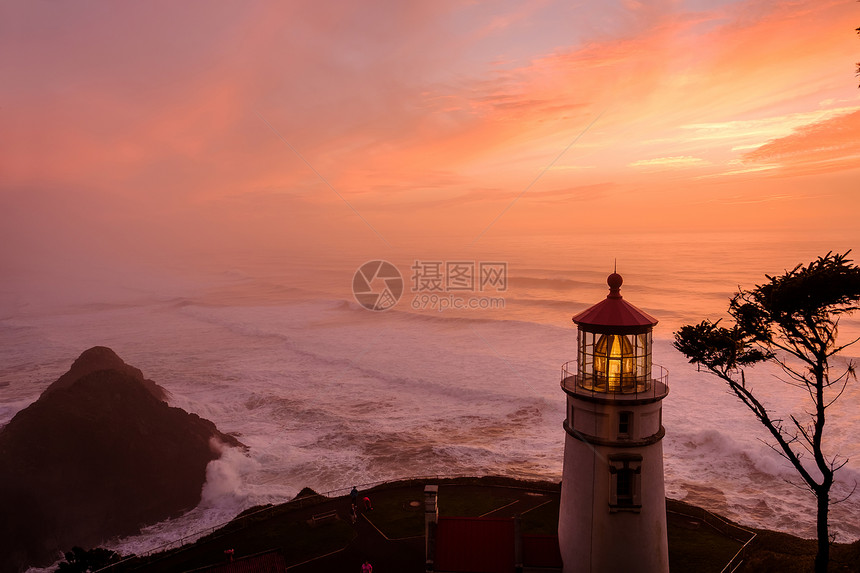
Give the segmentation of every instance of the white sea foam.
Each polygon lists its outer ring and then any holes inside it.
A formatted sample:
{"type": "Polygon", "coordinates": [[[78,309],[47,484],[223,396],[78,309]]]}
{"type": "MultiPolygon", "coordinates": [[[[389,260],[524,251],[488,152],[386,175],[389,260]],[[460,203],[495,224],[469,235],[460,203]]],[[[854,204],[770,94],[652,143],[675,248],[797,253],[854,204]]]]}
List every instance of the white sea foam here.
{"type": "Polygon", "coordinates": [[[237,448],[226,447],[213,440],[213,448],[220,452],[220,457],[208,464],[206,471],[206,479],[202,492],[200,505],[205,508],[216,506],[223,506],[231,503],[237,507],[241,507],[245,504],[250,492],[245,480],[249,474],[259,470],[260,464],[237,448]]]}
{"type": "MultiPolygon", "coordinates": [[[[147,528],[141,535],[114,543],[122,552],[145,551],[222,522],[249,506],[286,500],[307,485],[321,492],[410,475],[498,474],[555,480],[561,479],[564,397],[558,385],[561,364],[574,356],[576,335],[569,315],[594,300],[564,291],[599,279],[575,277],[557,271],[532,268],[526,286],[515,293],[519,302],[500,312],[453,313],[392,311],[377,313],[366,311],[336,287],[325,287],[315,298],[290,286],[289,278],[266,277],[265,285],[243,269],[225,273],[222,286],[194,292],[157,292],[130,305],[74,307],[65,313],[10,315],[0,321],[0,382],[9,381],[0,401],[0,424],[57,378],[85,347],[106,344],[172,393],[171,403],[214,421],[222,431],[235,433],[249,451],[229,450],[209,467],[201,505],[183,517],[147,528]]],[[[654,360],[670,370],[670,394],[664,402],[666,493],[721,512],[747,525],[780,529],[807,536],[814,535],[814,497],[785,482],[797,478],[791,466],[761,442],[769,436],[719,380],[698,371],[671,347],[671,328],[663,322],[656,332],[654,360]]],[[[646,310],[675,304],[682,309],[667,322],[687,321],[692,316],[713,316],[711,306],[696,307],[695,289],[719,294],[724,278],[717,272],[709,279],[681,274],[660,292],[629,297],[646,310]]],[[[828,446],[853,457],[834,492],[847,492],[860,475],[860,457],[855,438],[860,432],[860,419],[850,406],[860,400],[860,389],[855,383],[836,405],[828,422],[828,446]]],[[[763,368],[754,377],[774,412],[799,407],[803,398],[771,377],[774,372],[763,368]]],[[[860,537],[860,495],[833,507],[832,528],[843,542],[860,537]]]]}

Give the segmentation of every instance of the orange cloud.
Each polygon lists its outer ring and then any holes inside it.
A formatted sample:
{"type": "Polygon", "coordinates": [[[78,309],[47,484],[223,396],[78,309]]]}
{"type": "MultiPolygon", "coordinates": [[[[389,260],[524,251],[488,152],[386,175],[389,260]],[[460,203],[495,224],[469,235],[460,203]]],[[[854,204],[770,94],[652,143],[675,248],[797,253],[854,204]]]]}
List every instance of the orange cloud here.
{"type": "Polygon", "coordinates": [[[703,165],[709,165],[707,161],[701,158],[690,156],[673,156],[669,157],[664,157],[638,160],[629,164],[630,167],[640,167],[658,169],[680,169],[705,166],[703,165]]]}
{"type": "Polygon", "coordinates": [[[822,170],[830,172],[843,169],[856,169],[860,163],[860,110],[796,128],[792,134],[772,140],[761,146],[744,154],[743,160],[753,163],[776,163],[787,169],[799,169],[807,173],[811,170],[822,170]]]}
{"type": "MultiPolygon", "coordinates": [[[[752,205],[764,176],[790,164],[823,174],[847,167],[856,151],[856,115],[838,129],[829,116],[857,102],[852,74],[857,41],[849,25],[853,3],[740,1],[693,12],[678,2],[625,2],[623,7],[534,1],[512,7],[444,2],[305,4],[219,5],[202,16],[195,8],[174,7],[161,12],[103,4],[87,14],[71,6],[19,2],[0,46],[0,65],[7,73],[0,110],[1,207],[25,206],[28,214],[63,209],[55,197],[68,193],[82,230],[88,221],[106,222],[115,232],[175,245],[291,242],[304,235],[344,241],[352,234],[375,241],[330,185],[388,237],[437,228],[439,219],[476,234],[518,195],[523,195],[495,226],[493,232],[562,232],[576,226],[698,225],[700,202],[752,205]],[[697,204],[674,189],[693,189],[697,204]],[[725,194],[719,175],[737,187],[725,194]]],[[[32,222],[50,234],[49,216],[32,222]]],[[[0,208],[1,226],[16,210],[0,208]]],[[[775,188],[766,197],[783,197],[775,188]]]]}

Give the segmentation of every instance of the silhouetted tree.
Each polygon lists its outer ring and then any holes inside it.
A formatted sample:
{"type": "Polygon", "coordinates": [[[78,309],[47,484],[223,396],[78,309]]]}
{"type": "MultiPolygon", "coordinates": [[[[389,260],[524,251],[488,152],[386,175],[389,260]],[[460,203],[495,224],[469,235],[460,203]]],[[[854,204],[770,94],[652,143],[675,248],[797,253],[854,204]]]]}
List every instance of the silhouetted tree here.
{"type": "Polygon", "coordinates": [[[823,441],[827,410],[842,394],[848,382],[856,377],[853,363],[849,361],[842,371],[832,372],[831,358],[859,339],[840,345],[836,343],[840,316],[860,308],[860,269],[846,258],[850,251],[843,255],[829,253],[806,266],[800,265],[778,277],[765,276],[769,281],[750,290],[740,290],[731,300],[728,312],[735,323],[730,329],[706,320],[697,325],[683,326],[675,335],[674,346],[693,362],[726,382],[731,390],[769,431],[775,442],[771,447],[790,462],[817,499],[817,529],[818,551],[815,561],[815,572],[826,573],[829,557],[828,511],[834,474],[849,461],[836,454],[823,452],[823,441]],[[762,362],[778,364],[784,374],[782,382],[807,390],[812,407],[804,417],[789,413],[788,420],[774,416],[761,400],[763,393],[756,394],[746,383],[744,368],[762,362]]]}
{"type": "Polygon", "coordinates": [[[64,554],[66,561],[59,563],[56,573],[83,573],[94,572],[120,560],[121,556],[116,552],[103,548],[94,548],[88,551],[80,547],[74,546],[71,551],[64,554]]]}

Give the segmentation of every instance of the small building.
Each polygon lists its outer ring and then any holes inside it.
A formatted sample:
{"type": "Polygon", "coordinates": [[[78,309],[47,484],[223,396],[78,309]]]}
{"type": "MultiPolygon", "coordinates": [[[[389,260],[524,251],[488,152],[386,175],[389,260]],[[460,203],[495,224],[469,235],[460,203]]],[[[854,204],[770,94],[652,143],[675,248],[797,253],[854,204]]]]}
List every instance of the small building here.
{"type": "Polygon", "coordinates": [[[437,501],[438,486],[428,484],[425,488],[426,570],[438,573],[561,573],[561,563],[557,536],[522,534],[519,517],[496,518],[492,517],[439,517],[437,501]]]}

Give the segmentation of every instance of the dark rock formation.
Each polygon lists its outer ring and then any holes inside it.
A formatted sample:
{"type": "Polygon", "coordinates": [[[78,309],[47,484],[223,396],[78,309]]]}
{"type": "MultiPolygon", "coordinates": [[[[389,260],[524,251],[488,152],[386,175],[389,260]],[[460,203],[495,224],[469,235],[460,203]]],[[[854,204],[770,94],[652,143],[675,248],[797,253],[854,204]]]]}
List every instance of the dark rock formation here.
{"type": "Polygon", "coordinates": [[[83,353],[66,373],[55,382],[34,403],[18,413],[0,433],[0,505],[4,517],[0,522],[0,571],[19,571],[27,566],[50,564],[73,546],[91,547],[110,537],[135,533],[142,527],[180,514],[199,504],[208,463],[219,456],[219,444],[241,446],[233,437],[220,433],[212,422],[165,404],[166,391],[120,359],[110,348],[96,347],[83,353]]]}
{"type": "Polygon", "coordinates": [[[295,500],[306,497],[311,497],[321,495],[309,487],[303,487],[299,492],[293,499],[295,500]]]}

